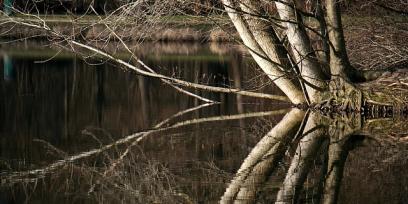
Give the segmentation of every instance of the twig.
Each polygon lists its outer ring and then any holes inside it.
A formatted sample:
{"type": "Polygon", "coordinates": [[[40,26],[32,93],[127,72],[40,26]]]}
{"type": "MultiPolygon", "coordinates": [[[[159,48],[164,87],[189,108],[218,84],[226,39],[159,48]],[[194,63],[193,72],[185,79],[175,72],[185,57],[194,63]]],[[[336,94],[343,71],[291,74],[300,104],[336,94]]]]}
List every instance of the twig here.
{"type": "Polygon", "coordinates": [[[179,122],[171,126],[162,128],[156,128],[135,133],[127,136],[112,143],[103,146],[99,148],[94,149],[74,155],[68,157],[62,160],[59,160],[45,167],[37,169],[12,173],[4,176],[0,176],[1,180],[1,185],[9,184],[9,185],[20,182],[34,182],[37,180],[30,177],[34,176],[37,178],[43,178],[47,174],[58,168],[81,159],[87,158],[98,154],[108,150],[119,145],[125,144],[134,140],[139,142],[144,139],[148,135],[154,133],[170,130],[181,127],[209,122],[232,120],[255,117],[261,117],[275,115],[280,115],[286,113],[289,109],[281,109],[283,110],[278,110],[263,112],[247,113],[243,114],[219,116],[204,118],[195,119],[179,122]]]}
{"type": "MultiPolygon", "coordinates": [[[[166,80],[179,85],[191,88],[198,89],[215,92],[226,93],[232,93],[241,95],[245,96],[269,99],[287,102],[291,101],[285,96],[274,95],[247,91],[235,88],[227,88],[217,87],[190,82],[166,76],[161,74],[148,72],[141,69],[129,63],[115,57],[110,54],[99,49],[85,44],[74,40],[70,38],[65,37],[51,29],[46,25],[38,25],[30,23],[25,22],[21,19],[17,18],[10,18],[12,22],[18,24],[34,28],[48,31],[52,35],[54,35],[61,38],[68,43],[87,50],[90,51],[96,55],[101,56],[106,59],[111,60],[129,69],[133,70],[138,74],[150,77],[166,80]]],[[[145,63],[139,59],[135,61],[142,66],[145,63]]],[[[72,45],[72,50],[75,51],[74,47],[72,45]]]]}

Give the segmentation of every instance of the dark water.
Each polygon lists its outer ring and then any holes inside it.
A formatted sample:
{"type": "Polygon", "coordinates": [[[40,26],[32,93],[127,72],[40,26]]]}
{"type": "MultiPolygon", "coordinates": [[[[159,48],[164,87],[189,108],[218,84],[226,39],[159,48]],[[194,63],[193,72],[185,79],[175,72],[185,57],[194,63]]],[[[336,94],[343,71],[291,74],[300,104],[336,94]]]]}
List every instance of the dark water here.
{"type": "MultiPolygon", "coordinates": [[[[348,119],[334,120],[297,110],[290,111],[289,104],[229,94],[212,93],[194,90],[189,91],[222,103],[200,107],[204,102],[181,93],[157,79],[152,79],[123,70],[112,64],[82,59],[66,52],[53,57],[57,51],[38,43],[26,42],[1,45],[0,51],[2,70],[0,74],[1,95],[0,158],[1,182],[0,203],[199,203],[236,202],[253,203],[289,202],[310,203],[337,201],[341,203],[408,203],[408,181],[404,121],[392,119],[366,120],[359,117],[348,119]],[[307,129],[309,121],[314,121],[313,125],[323,134],[297,134],[299,128],[307,129]],[[294,187],[286,185],[291,171],[298,172],[301,177],[294,187]],[[272,130],[281,125],[289,137],[275,138],[272,130]],[[231,196],[226,195],[226,189],[239,189],[231,196]],[[328,189],[330,179],[334,174],[333,190],[328,189]],[[285,191],[290,192],[283,200],[277,195],[285,191]],[[154,126],[170,117],[169,121],[159,128],[154,126]],[[133,136],[134,139],[111,146],[119,141],[133,136]],[[251,165],[241,170],[245,159],[251,165]],[[217,116],[238,116],[234,120],[217,116]],[[335,157],[334,167],[329,164],[335,157]],[[339,196],[329,194],[337,191],[339,196]],[[191,109],[186,114],[180,112],[191,109]]],[[[272,85],[265,85],[268,80],[257,70],[252,61],[239,46],[223,44],[146,44],[136,47],[139,56],[157,72],[194,82],[227,87],[238,87],[259,92],[282,94],[272,85]]]]}

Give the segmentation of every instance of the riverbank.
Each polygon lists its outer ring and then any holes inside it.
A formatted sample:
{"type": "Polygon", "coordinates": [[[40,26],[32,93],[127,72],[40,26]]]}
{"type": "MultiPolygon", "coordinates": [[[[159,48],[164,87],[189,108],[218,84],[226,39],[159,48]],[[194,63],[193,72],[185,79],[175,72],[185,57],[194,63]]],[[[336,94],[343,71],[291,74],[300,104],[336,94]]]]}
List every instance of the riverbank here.
{"type": "MultiPolygon", "coordinates": [[[[208,17],[190,16],[173,16],[171,17],[164,17],[154,24],[154,28],[145,28],[148,32],[143,29],[137,28],[131,23],[135,21],[129,18],[128,23],[121,24],[119,28],[114,31],[126,41],[187,41],[206,42],[231,42],[235,39],[239,39],[232,25],[228,25],[230,20],[224,16],[212,16],[208,17]],[[221,29],[218,25],[223,25],[221,29]]],[[[104,17],[103,15],[100,20],[98,16],[80,16],[57,15],[53,16],[40,16],[43,21],[53,29],[66,35],[72,36],[88,40],[104,39],[105,40],[116,40],[110,34],[110,30],[107,30],[106,25],[112,26],[116,26],[117,22],[102,20],[104,17]]],[[[25,26],[21,26],[6,22],[9,20],[7,17],[1,16],[0,23],[4,25],[0,27],[0,38],[18,39],[25,38],[37,38],[35,39],[47,38],[47,31],[36,30],[25,26]]],[[[30,23],[44,23],[38,19],[33,17],[26,17],[16,16],[13,18],[21,18],[30,23]]]]}
{"type": "MultiPolygon", "coordinates": [[[[136,19],[127,19],[125,24],[122,19],[120,27],[114,31],[126,41],[185,41],[208,42],[232,42],[239,38],[232,24],[227,16],[216,15],[207,17],[197,16],[179,16],[163,17],[153,24],[154,28],[143,27],[149,31],[145,32],[137,27],[132,23],[136,19]]],[[[52,16],[39,16],[39,18],[32,16],[13,16],[13,18],[19,18],[31,23],[41,24],[44,23],[55,30],[67,35],[89,40],[102,39],[111,40],[115,38],[107,39],[111,32],[106,29],[106,24],[113,27],[118,26],[118,21],[112,20],[100,20],[106,17],[89,15],[83,16],[55,15],[52,16]]],[[[363,28],[375,24],[381,24],[381,27],[386,26],[391,26],[398,27],[408,22],[408,17],[400,16],[361,16],[343,15],[343,22],[345,34],[353,35],[354,30],[347,28],[359,26],[363,28]]],[[[16,25],[12,23],[6,23],[9,21],[8,17],[0,16],[0,38],[18,39],[25,38],[47,38],[46,32],[33,29],[28,27],[16,25]]],[[[307,23],[314,27],[315,22],[312,20],[306,20],[307,23]]],[[[367,32],[366,34],[372,34],[367,32]]]]}
{"type": "MultiPolygon", "coordinates": [[[[408,17],[400,16],[361,16],[343,15],[343,24],[347,48],[350,60],[354,66],[360,69],[381,69],[391,67],[408,67],[408,43],[405,42],[408,37],[408,17]]],[[[226,16],[212,16],[206,17],[184,16],[174,16],[170,17],[163,17],[160,22],[155,24],[155,27],[147,32],[142,32],[131,23],[120,25],[120,29],[116,29],[116,33],[129,43],[129,45],[136,45],[141,42],[181,43],[186,42],[202,43],[207,42],[216,42],[223,43],[227,42],[238,43],[239,38],[232,24],[226,16]]],[[[47,25],[60,32],[66,35],[72,36],[81,40],[105,42],[113,42],[115,39],[106,28],[104,24],[95,16],[91,16],[75,17],[63,15],[55,16],[41,16],[47,25]]],[[[17,26],[10,23],[5,23],[6,17],[0,17],[0,21],[3,25],[0,28],[0,38],[7,39],[47,39],[47,33],[45,32],[22,26],[17,26]]],[[[32,18],[26,18],[25,20],[38,23],[38,19],[32,18]]],[[[313,21],[307,21],[307,23],[313,27],[313,21]]]]}

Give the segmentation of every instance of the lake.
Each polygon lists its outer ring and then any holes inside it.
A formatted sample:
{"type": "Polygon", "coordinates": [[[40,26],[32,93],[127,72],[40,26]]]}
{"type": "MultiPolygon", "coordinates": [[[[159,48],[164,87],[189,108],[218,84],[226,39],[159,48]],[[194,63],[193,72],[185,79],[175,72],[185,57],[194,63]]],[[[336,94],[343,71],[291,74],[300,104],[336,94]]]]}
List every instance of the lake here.
{"type": "MultiPolygon", "coordinates": [[[[210,104],[182,93],[160,80],[138,75],[111,62],[76,55],[49,45],[45,42],[25,41],[0,44],[0,64],[3,70],[0,74],[1,97],[0,102],[1,123],[0,130],[0,203],[235,203],[331,203],[408,203],[408,164],[407,160],[408,144],[405,118],[365,118],[360,115],[333,117],[319,114],[312,111],[293,109],[289,103],[232,94],[218,93],[187,89],[193,93],[218,102],[210,104]],[[297,134],[308,127],[311,134],[297,134]]],[[[233,44],[219,44],[146,42],[132,47],[139,58],[159,73],[197,83],[283,95],[257,67],[243,47],[233,44]]],[[[125,51],[117,49],[115,45],[108,45],[107,50],[127,61],[133,62],[125,51]]]]}

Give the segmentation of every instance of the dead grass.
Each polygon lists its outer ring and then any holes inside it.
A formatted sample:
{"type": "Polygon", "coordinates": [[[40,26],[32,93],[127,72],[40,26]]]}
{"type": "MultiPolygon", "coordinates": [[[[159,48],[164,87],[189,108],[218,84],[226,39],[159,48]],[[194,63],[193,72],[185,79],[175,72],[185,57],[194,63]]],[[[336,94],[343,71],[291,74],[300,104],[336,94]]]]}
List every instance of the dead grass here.
{"type": "Polygon", "coordinates": [[[349,19],[345,21],[344,31],[346,39],[347,48],[350,60],[353,65],[361,69],[367,69],[371,70],[375,69],[398,68],[408,68],[408,44],[406,40],[408,37],[408,20],[404,18],[395,17],[387,17],[381,18],[378,17],[374,18],[357,18],[356,22],[349,19]]]}

